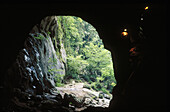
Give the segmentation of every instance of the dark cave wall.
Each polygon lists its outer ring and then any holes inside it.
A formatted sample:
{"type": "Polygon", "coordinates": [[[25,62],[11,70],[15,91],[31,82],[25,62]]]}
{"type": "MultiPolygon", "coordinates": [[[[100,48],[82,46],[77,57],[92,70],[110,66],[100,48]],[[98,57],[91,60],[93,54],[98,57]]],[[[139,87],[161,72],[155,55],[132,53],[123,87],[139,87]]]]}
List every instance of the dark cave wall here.
{"type": "MultiPolygon", "coordinates": [[[[15,62],[14,63],[8,70],[8,75],[5,76],[4,80],[6,80],[4,84],[10,88],[19,88],[23,91],[26,91],[31,94],[41,94],[41,95],[45,92],[49,92],[51,88],[54,88],[56,80],[54,79],[60,75],[65,75],[66,57],[66,52],[64,46],[63,48],[63,43],[62,38],[64,37],[59,37],[57,32],[58,26],[57,17],[55,16],[51,16],[43,19],[39,23],[34,26],[30,32],[28,37],[25,40],[24,44],[24,48],[19,51],[15,62]],[[49,35],[48,32],[52,32],[49,35]],[[57,47],[57,45],[59,46],[61,47],[57,47]],[[57,74],[56,76],[53,74],[57,74]],[[36,38],[39,37],[38,39],[36,38]],[[50,69],[55,69],[53,70],[50,69]],[[56,70],[61,70],[59,71],[56,70]]],[[[60,77],[61,82],[63,79],[63,77],[60,77]]]]}
{"type": "Polygon", "coordinates": [[[1,37],[6,46],[1,42],[2,62],[0,83],[1,81],[1,96],[5,100],[1,100],[4,106],[8,103],[8,92],[10,92],[3,87],[4,77],[8,68],[10,67],[15,60],[18,52],[23,48],[23,44],[25,40],[33,26],[43,19],[45,17],[51,15],[71,15],[78,16],[82,18],[86,21],[92,24],[98,31],[100,36],[103,40],[106,48],[112,51],[115,73],[118,84],[112,92],[117,95],[111,105],[110,110],[125,111],[135,110],[135,111],[139,109],[144,111],[147,110],[161,110],[161,111],[166,109],[166,24],[165,18],[166,16],[166,9],[165,5],[161,5],[161,11],[159,5],[153,5],[150,13],[146,16],[145,23],[143,23],[144,29],[144,33],[147,38],[142,42],[138,42],[142,47],[142,51],[144,55],[144,58],[142,62],[142,68],[135,71],[135,74],[128,83],[125,94],[122,94],[122,90],[123,90],[127,80],[132,72],[134,68],[130,68],[129,55],[129,49],[137,44],[132,45],[128,39],[120,39],[120,30],[125,23],[128,26],[133,29],[132,37],[138,36],[137,35],[134,30],[139,26],[137,22],[140,8],[143,8],[144,5],[134,5],[130,6],[122,5],[115,5],[109,4],[102,5],[78,4],[73,5],[65,4],[46,5],[28,4],[27,5],[21,4],[14,4],[10,5],[2,4],[1,7],[1,37]],[[119,10],[120,12],[125,11],[130,13],[120,14],[119,10]],[[88,9],[84,8],[88,5],[88,9]],[[124,18],[128,17],[129,19],[124,18]]]}

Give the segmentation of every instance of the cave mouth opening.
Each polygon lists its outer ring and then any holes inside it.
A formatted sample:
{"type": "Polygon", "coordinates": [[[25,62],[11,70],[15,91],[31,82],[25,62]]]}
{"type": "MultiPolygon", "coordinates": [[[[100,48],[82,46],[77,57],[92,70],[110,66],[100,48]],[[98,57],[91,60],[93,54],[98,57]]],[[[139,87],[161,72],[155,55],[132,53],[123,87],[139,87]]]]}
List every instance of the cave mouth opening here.
{"type": "MultiPolygon", "coordinates": [[[[61,40],[66,51],[67,58],[66,61],[66,71],[62,81],[57,79],[60,77],[57,77],[56,81],[55,79],[56,84],[56,88],[61,92],[62,91],[64,96],[65,93],[70,94],[74,94],[79,98],[83,96],[84,94],[84,98],[87,97],[86,99],[91,100],[91,102],[95,102],[96,100],[96,107],[109,107],[110,100],[112,99],[112,95],[111,93],[113,88],[116,84],[116,80],[114,76],[113,64],[112,60],[111,53],[110,51],[104,48],[104,44],[100,38],[98,33],[94,27],[89,23],[85,21],[79,17],[73,16],[56,16],[57,18],[58,30],[60,30],[58,37],[62,35],[64,37],[61,40]],[[64,32],[63,34],[60,32],[64,32]]],[[[70,106],[75,106],[74,102],[70,102],[70,106]]]]}
{"type": "MultiPolygon", "coordinates": [[[[30,104],[30,100],[36,103],[31,106],[33,107],[39,105],[38,109],[43,110],[56,110],[56,108],[62,108],[63,106],[76,111],[81,111],[90,106],[93,107],[99,107],[108,108],[111,100],[113,96],[111,95],[112,90],[116,84],[116,80],[114,76],[113,64],[111,54],[111,52],[104,48],[104,44],[100,38],[98,33],[94,27],[90,24],[79,17],[73,16],[48,16],[42,19],[40,23],[35,25],[30,32],[28,37],[25,41],[24,45],[24,49],[21,50],[16,60],[15,67],[11,68],[9,73],[12,74],[18,70],[20,74],[25,76],[18,78],[22,81],[17,84],[21,86],[19,90],[23,90],[23,94],[28,94],[28,98],[26,103],[30,104]],[[49,105],[52,107],[45,106],[45,104],[49,105]],[[35,99],[39,99],[38,103],[35,99]]],[[[15,103],[19,100],[13,101],[15,103]]],[[[17,91],[13,91],[18,92],[18,88],[17,91]]]]}

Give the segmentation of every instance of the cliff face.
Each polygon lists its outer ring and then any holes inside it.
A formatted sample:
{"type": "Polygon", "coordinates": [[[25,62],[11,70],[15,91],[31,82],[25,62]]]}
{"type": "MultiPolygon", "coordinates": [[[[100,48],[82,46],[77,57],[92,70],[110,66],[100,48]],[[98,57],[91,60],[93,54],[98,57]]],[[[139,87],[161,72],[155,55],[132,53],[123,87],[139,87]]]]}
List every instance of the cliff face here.
{"type": "MultiPolygon", "coordinates": [[[[54,87],[56,82],[55,77],[61,80],[62,80],[63,77],[65,73],[65,69],[66,55],[62,42],[58,42],[56,42],[57,38],[57,24],[57,17],[53,16],[54,17],[47,17],[41,21],[42,22],[38,25],[34,26],[32,30],[29,35],[30,35],[26,40],[24,46],[24,48],[20,51],[15,63],[13,67],[9,70],[9,74],[13,83],[12,82],[11,86],[17,85],[15,86],[20,87],[23,89],[32,93],[38,94],[42,94],[44,91],[48,93],[50,88],[54,87]],[[57,47],[57,46],[62,46],[58,48],[57,47]],[[13,72],[16,71],[18,72],[13,72]],[[16,73],[15,75],[13,74],[16,73]],[[18,80],[13,80],[16,79],[18,80]]],[[[57,39],[61,41],[61,39],[57,39]]]]}
{"type": "Polygon", "coordinates": [[[37,95],[42,95],[38,97],[43,97],[43,95],[48,93],[52,93],[51,89],[55,87],[55,85],[59,80],[61,83],[65,74],[66,58],[66,54],[62,40],[63,37],[58,38],[58,34],[57,30],[58,28],[57,17],[55,16],[50,16],[52,17],[47,17],[41,21],[41,23],[34,26],[30,33],[28,38],[25,40],[24,47],[19,53],[17,57],[16,61],[8,71],[8,76],[6,76],[6,80],[8,80],[8,84],[7,82],[6,85],[13,94],[11,97],[13,97],[13,103],[20,107],[24,107],[17,102],[19,101],[24,100],[31,100],[31,96],[33,96],[37,97],[37,95]],[[19,96],[25,96],[25,98],[20,98],[19,96]]]}

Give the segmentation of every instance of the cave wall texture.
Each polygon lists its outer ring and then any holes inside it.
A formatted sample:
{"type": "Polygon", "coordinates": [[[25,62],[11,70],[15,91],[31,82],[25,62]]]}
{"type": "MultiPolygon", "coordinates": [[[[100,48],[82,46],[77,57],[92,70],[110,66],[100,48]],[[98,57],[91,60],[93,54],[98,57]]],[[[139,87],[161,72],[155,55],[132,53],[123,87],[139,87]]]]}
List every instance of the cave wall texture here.
{"type": "MultiPolygon", "coordinates": [[[[80,17],[91,24],[95,27],[104,43],[106,48],[112,52],[115,74],[116,79],[118,84],[113,91],[114,98],[112,102],[108,111],[166,111],[166,91],[167,87],[166,82],[166,17],[166,5],[162,4],[152,4],[150,9],[144,18],[145,21],[142,24],[144,31],[145,39],[139,39],[139,26],[140,14],[145,6],[145,4],[73,4],[57,3],[55,4],[1,4],[1,34],[1,39],[4,41],[1,41],[1,68],[0,72],[1,76],[0,80],[1,98],[1,107],[5,106],[9,103],[10,99],[10,90],[5,88],[5,84],[8,84],[8,77],[5,81],[6,77],[8,68],[14,63],[20,50],[24,48],[24,44],[25,39],[29,36],[29,33],[34,26],[47,16],[60,15],[71,15],[80,17]],[[123,27],[128,27],[130,36],[129,38],[121,38],[120,34],[123,27]],[[135,52],[136,58],[129,50],[135,47],[139,49],[139,50],[135,52]]],[[[96,110],[92,108],[88,110],[96,110]]]]}
{"type": "MultiPolygon", "coordinates": [[[[55,16],[51,16],[43,19],[37,24],[33,27],[29,34],[24,43],[24,48],[20,51],[14,64],[10,67],[8,71],[8,75],[6,75],[4,79],[10,81],[5,83],[5,85],[10,86],[9,88],[20,88],[23,90],[30,91],[27,93],[31,92],[33,94],[43,94],[43,92],[49,92],[51,88],[55,88],[55,79],[54,81],[55,75],[53,74],[61,75],[65,76],[66,56],[66,52],[63,46],[62,38],[60,37],[59,39],[58,34],[58,30],[57,32],[58,26],[57,17],[55,16]],[[47,33],[50,32],[50,34],[47,33]]],[[[63,78],[64,77],[60,77],[61,82],[63,78]]]]}

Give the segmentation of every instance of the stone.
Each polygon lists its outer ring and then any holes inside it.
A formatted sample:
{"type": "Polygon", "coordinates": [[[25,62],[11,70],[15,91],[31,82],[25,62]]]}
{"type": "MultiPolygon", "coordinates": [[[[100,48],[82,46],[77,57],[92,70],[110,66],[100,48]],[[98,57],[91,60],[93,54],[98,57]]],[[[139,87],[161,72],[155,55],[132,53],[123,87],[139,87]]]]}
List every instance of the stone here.
{"type": "Polygon", "coordinates": [[[14,92],[13,97],[17,97],[12,100],[23,101],[25,101],[25,105],[31,106],[35,104],[37,105],[44,106],[51,105],[51,108],[55,108],[52,106],[61,104],[62,100],[62,99],[61,95],[57,93],[53,93],[55,86],[56,81],[55,80],[56,74],[61,75],[60,80],[62,81],[65,74],[66,60],[66,53],[62,39],[57,39],[57,27],[58,29],[57,22],[57,17],[55,16],[51,16],[43,19],[40,23],[41,24],[36,24],[32,29],[25,41],[23,49],[20,50],[17,56],[17,58],[13,65],[8,69],[8,75],[7,75],[9,82],[8,84],[5,84],[12,90],[13,94],[14,92]],[[59,43],[61,47],[56,47],[59,43]],[[55,40],[60,40],[59,42],[55,40]],[[55,69],[51,71],[50,72],[51,69],[55,69]]]}
{"type": "Polygon", "coordinates": [[[50,16],[52,17],[47,17],[43,19],[39,25],[38,24],[34,26],[31,32],[29,37],[25,40],[24,48],[20,51],[16,60],[15,66],[11,67],[10,71],[9,72],[11,75],[15,73],[16,73],[17,78],[15,78],[21,81],[18,81],[21,87],[21,83],[25,88],[23,89],[27,90],[26,89],[31,87],[36,94],[43,94],[43,91],[49,92],[49,90],[47,90],[55,87],[55,83],[54,74],[65,74],[66,54],[63,44],[61,45],[61,49],[57,49],[55,48],[54,39],[52,38],[57,38],[55,33],[57,33],[54,28],[57,28],[57,24],[53,24],[57,22],[57,18],[54,16],[50,16]],[[49,72],[49,68],[55,68],[60,70],[62,71],[53,71],[53,75],[49,72]],[[56,50],[60,51],[61,56],[62,60],[56,55],[56,50]],[[38,36],[44,37],[41,39],[36,39],[37,35],[38,36]],[[49,31],[54,32],[49,35],[48,34],[49,31]],[[57,60],[55,64],[53,60],[57,60]],[[20,72],[15,72],[18,70],[20,72]]]}

